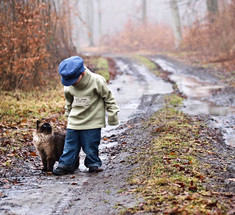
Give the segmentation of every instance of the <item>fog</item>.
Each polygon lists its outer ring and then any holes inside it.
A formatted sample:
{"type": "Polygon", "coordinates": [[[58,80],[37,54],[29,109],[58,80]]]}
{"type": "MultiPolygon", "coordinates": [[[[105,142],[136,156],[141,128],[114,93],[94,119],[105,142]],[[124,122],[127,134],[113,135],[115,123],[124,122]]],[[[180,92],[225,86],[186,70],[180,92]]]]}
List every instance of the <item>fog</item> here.
{"type": "MultiPolygon", "coordinates": [[[[79,48],[89,46],[88,31],[93,35],[94,45],[99,45],[100,40],[104,39],[109,35],[113,35],[117,33],[122,30],[127,22],[130,21],[137,24],[141,24],[142,16],[142,0],[73,0],[70,6],[72,9],[71,13],[72,27],[72,36],[73,42],[76,48],[79,48]],[[89,17],[87,7],[89,1],[93,1],[91,3],[93,6],[93,18],[91,15],[93,22],[93,31],[88,30],[89,17]],[[99,1],[100,3],[100,10],[99,7],[99,1]],[[100,12],[100,19],[99,16],[99,10],[100,12]]],[[[169,5],[169,0],[146,0],[147,5],[146,10],[146,18],[147,22],[154,23],[163,23],[172,26],[172,20],[171,13],[169,5]]],[[[189,25],[193,23],[196,18],[199,19],[205,14],[206,8],[205,4],[206,0],[189,1],[191,0],[180,0],[178,4],[179,8],[180,16],[183,26],[189,25]]]]}

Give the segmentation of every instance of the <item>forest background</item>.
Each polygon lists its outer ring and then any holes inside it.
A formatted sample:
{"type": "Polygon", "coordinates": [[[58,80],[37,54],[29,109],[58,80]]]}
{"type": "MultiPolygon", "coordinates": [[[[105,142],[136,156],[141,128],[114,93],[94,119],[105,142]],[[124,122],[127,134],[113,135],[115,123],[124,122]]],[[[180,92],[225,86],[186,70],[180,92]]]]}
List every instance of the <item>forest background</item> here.
{"type": "MultiPolygon", "coordinates": [[[[105,11],[111,11],[105,0],[89,0],[85,1],[79,0],[60,1],[50,0],[2,0],[0,4],[0,46],[0,85],[2,90],[12,90],[19,89],[28,90],[40,86],[57,74],[58,62],[67,57],[82,52],[84,45],[91,47],[99,47],[95,50],[106,52],[139,52],[151,54],[164,53],[173,53],[184,58],[189,58],[196,62],[209,63],[227,73],[233,74],[235,62],[235,0],[187,0],[151,1],[143,0],[135,1],[129,0],[124,7],[128,13],[120,23],[116,23],[114,18],[105,16],[105,11]],[[150,4],[158,8],[163,9],[164,13],[156,12],[157,21],[151,18],[150,4]],[[119,28],[114,28],[113,32],[107,30],[104,19],[119,28]]],[[[109,1],[109,6],[115,6],[113,1],[109,1]]],[[[122,18],[122,11],[118,11],[114,16],[119,12],[122,18]]]]}

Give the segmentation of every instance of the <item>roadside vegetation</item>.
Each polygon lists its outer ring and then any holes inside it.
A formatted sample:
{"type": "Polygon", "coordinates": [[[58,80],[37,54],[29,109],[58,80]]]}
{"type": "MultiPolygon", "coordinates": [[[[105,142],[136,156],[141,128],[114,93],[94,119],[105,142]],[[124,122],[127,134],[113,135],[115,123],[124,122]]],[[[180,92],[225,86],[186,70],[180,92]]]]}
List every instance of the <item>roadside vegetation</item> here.
{"type": "Polygon", "coordinates": [[[14,90],[19,89],[26,90],[30,90],[43,85],[48,84],[48,81],[54,78],[58,64],[62,59],[75,54],[75,50],[70,38],[71,38],[71,32],[69,26],[69,9],[64,7],[64,2],[59,8],[53,0],[41,1],[30,0],[22,1],[14,1],[2,0],[0,6],[0,21],[1,19],[0,30],[1,45],[0,54],[0,89],[5,90],[14,90]]]}
{"type": "MultiPolygon", "coordinates": [[[[150,127],[152,140],[148,145],[142,148],[141,152],[132,158],[134,163],[138,163],[139,167],[134,172],[129,181],[130,185],[136,185],[132,192],[136,193],[142,197],[144,197],[144,201],[135,207],[126,209],[121,212],[125,214],[147,213],[147,212],[163,214],[228,214],[232,207],[232,201],[229,201],[233,195],[232,193],[222,193],[216,192],[219,188],[211,183],[211,178],[215,179],[211,165],[206,162],[202,162],[203,158],[209,158],[211,154],[216,154],[213,150],[212,143],[216,136],[213,137],[207,132],[205,124],[197,118],[193,118],[179,111],[178,108],[181,104],[183,98],[174,95],[164,97],[166,105],[152,116],[144,125],[146,129],[150,127]]],[[[221,168],[221,173],[224,171],[221,168]]]]}
{"type": "Polygon", "coordinates": [[[120,32],[114,36],[109,38],[105,40],[105,46],[112,47],[112,51],[121,52],[137,52],[141,50],[148,52],[152,50],[156,52],[173,50],[174,46],[174,39],[173,30],[168,26],[164,24],[157,24],[149,23],[144,25],[140,25],[135,23],[131,21],[128,21],[121,32],[120,32]]]}
{"type": "Polygon", "coordinates": [[[160,74],[158,70],[157,65],[151,61],[151,60],[146,57],[139,55],[135,55],[134,58],[141,63],[146,66],[149,70],[150,71],[154,74],[158,76],[160,76],[160,74]]]}
{"type": "Polygon", "coordinates": [[[97,72],[96,73],[103,76],[106,80],[107,81],[109,81],[110,77],[109,71],[109,67],[108,60],[102,57],[93,57],[92,59],[91,57],[91,61],[90,59],[92,65],[96,65],[92,67],[95,67],[95,71],[93,72],[97,72]]]}
{"type": "Polygon", "coordinates": [[[0,94],[2,101],[0,105],[0,115],[1,119],[0,124],[0,137],[1,141],[0,148],[0,166],[1,168],[0,175],[4,173],[7,170],[4,168],[14,168],[15,164],[21,161],[27,161],[32,157],[36,156],[36,152],[32,147],[32,133],[36,127],[36,120],[39,120],[43,118],[48,119],[54,128],[65,128],[65,121],[63,117],[64,109],[63,88],[58,82],[56,86],[54,82],[54,85],[45,87],[41,89],[30,91],[32,92],[25,92],[17,91],[13,92],[1,91],[0,94]]]}

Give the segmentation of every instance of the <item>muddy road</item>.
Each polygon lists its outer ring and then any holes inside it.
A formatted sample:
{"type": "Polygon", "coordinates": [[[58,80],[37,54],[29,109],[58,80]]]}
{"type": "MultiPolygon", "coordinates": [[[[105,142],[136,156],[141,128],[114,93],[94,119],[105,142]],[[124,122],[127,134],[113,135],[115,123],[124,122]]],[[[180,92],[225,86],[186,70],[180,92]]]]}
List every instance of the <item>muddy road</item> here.
{"type": "MultiPolygon", "coordinates": [[[[84,154],[82,154],[79,169],[72,175],[67,175],[58,177],[48,174],[41,173],[39,169],[40,161],[38,157],[34,158],[31,162],[19,164],[13,173],[5,173],[5,179],[12,182],[10,185],[0,184],[0,191],[1,195],[0,204],[0,214],[92,214],[117,214],[121,208],[133,206],[141,200],[129,192],[131,186],[126,183],[126,181],[137,164],[133,163],[130,156],[135,154],[139,147],[139,142],[143,145],[147,144],[150,140],[149,133],[140,126],[142,120],[150,116],[164,105],[163,100],[164,95],[173,93],[173,82],[177,85],[180,92],[187,97],[182,108],[183,112],[193,115],[205,115],[208,125],[221,130],[223,135],[224,140],[228,145],[235,146],[235,135],[234,131],[235,121],[235,97],[234,90],[221,83],[211,75],[199,70],[182,64],[162,56],[155,56],[150,59],[157,64],[162,71],[169,71],[169,81],[164,80],[154,75],[143,65],[128,58],[118,57],[114,58],[119,72],[118,77],[109,84],[114,94],[121,111],[119,115],[120,119],[120,125],[116,127],[111,127],[107,126],[102,132],[102,141],[100,147],[100,155],[102,159],[104,171],[99,173],[89,173],[83,164],[84,154]]],[[[231,172],[235,171],[235,166],[231,165],[231,172]]]]}
{"type": "Polygon", "coordinates": [[[188,98],[184,100],[184,105],[181,110],[185,113],[192,115],[208,115],[208,124],[211,126],[222,130],[223,136],[226,143],[228,145],[235,147],[235,131],[234,127],[235,123],[235,89],[230,87],[216,79],[211,72],[207,72],[206,69],[200,68],[195,68],[191,67],[161,56],[153,57],[152,56],[152,60],[158,64],[163,70],[170,72],[169,79],[176,84],[180,92],[181,92],[188,98]]]}

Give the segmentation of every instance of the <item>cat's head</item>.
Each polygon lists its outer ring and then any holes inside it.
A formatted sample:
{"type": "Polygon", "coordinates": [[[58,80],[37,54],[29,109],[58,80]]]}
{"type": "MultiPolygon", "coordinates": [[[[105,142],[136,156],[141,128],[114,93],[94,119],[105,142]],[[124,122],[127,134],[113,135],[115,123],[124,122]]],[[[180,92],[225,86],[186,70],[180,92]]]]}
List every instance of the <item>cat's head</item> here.
{"type": "Polygon", "coordinates": [[[52,133],[52,128],[50,124],[46,122],[42,122],[38,120],[37,121],[37,133],[50,134],[52,133]]]}

